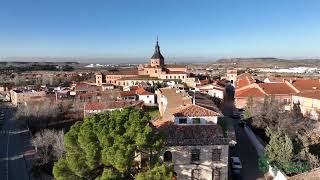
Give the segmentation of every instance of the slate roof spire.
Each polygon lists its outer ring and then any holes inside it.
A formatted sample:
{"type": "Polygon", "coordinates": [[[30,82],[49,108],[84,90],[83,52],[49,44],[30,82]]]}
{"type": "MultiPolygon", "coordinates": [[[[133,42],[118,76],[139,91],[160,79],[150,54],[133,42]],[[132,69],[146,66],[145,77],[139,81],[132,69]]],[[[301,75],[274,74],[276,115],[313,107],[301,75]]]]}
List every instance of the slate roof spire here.
{"type": "Polygon", "coordinates": [[[152,57],[150,58],[153,59],[164,59],[164,58],[161,53],[160,51],[160,47],[158,41],[158,37],[157,35],[157,39],[154,53],[152,57]]]}

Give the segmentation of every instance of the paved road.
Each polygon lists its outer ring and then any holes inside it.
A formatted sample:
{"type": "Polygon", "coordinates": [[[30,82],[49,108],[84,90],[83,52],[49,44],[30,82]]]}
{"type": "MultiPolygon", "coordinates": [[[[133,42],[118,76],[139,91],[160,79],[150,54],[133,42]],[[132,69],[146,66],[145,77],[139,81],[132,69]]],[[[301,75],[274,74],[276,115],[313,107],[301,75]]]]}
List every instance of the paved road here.
{"type": "Polygon", "coordinates": [[[243,167],[241,171],[241,177],[243,178],[235,178],[233,179],[254,180],[259,179],[263,180],[264,178],[263,174],[258,170],[258,156],[256,151],[254,147],[248,137],[244,131],[244,129],[238,125],[239,119],[234,119],[234,126],[236,133],[237,144],[235,148],[234,149],[230,149],[230,152],[231,156],[239,156],[242,162],[243,167]]]}
{"type": "Polygon", "coordinates": [[[5,113],[4,120],[4,126],[0,130],[0,180],[29,180],[28,160],[34,152],[29,139],[30,139],[29,131],[27,129],[19,128],[13,117],[12,108],[4,109],[4,104],[0,104],[0,109],[5,113]]]}

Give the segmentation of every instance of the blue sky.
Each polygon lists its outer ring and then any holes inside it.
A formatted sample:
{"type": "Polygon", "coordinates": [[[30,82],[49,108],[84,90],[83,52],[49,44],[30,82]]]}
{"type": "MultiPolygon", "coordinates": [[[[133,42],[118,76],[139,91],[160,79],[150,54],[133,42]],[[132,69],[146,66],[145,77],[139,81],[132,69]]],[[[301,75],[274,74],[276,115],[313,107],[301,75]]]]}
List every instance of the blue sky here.
{"type": "Polygon", "coordinates": [[[320,57],[320,0],[314,0],[180,0],[74,0],[0,0],[0,57],[14,56],[18,57],[31,56],[82,57],[148,57],[152,55],[156,37],[158,34],[161,48],[165,57],[204,57],[209,58],[242,57],[320,57]]]}

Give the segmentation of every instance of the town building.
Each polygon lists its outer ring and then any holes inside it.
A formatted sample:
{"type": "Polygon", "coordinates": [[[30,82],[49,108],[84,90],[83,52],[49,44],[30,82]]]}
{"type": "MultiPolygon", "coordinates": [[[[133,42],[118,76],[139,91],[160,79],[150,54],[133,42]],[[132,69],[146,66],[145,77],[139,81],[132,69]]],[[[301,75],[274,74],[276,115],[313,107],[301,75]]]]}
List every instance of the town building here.
{"type": "Polygon", "coordinates": [[[170,88],[168,87],[166,88],[159,88],[156,92],[158,106],[160,114],[160,116],[167,118],[171,118],[173,114],[177,109],[178,108],[191,104],[192,104],[192,97],[187,93],[183,92],[178,89],[174,88],[170,88]]]}
{"type": "Polygon", "coordinates": [[[292,95],[298,92],[290,83],[286,82],[284,83],[256,83],[250,84],[244,87],[236,89],[235,96],[235,103],[236,107],[240,108],[244,108],[245,107],[247,103],[249,98],[251,97],[254,102],[263,102],[265,96],[269,96],[269,97],[273,96],[278,102],[283,104],[284,105],[291,105],[292,95]]]}
{"type": "Polygon", "coordinates": [[[146,90],[142,87],[135,86],[131,86],[124,89],[127,91],[124,91],[120,92],[120,96],[117,98],[120,100],[135,101],[140,100],[138,101],[143,101],[146,106],[154,106],[158,105],[155,102],[155,94],[152,93],[146,90]]]}
{"type": "Polygon", "coordinates": [[[169,166],[173,167],[176,179],[180,180],[189,179],[213,180],[228,179],[228,171],[229,139],[225,136],[222,128],[217,123],[217,119],[221,114],[197,105],[190,104],[179,108],[174,112],[172,117],[168,119],[159,119],[152,122],[157,131],[161,132],[166,136],[165,145],[166,149],[162,157],[163,161],[169,166]]]}
{"type": "Polygon", "coordinates": [[[123,69],[115,71],[111,71],[105,74],[101,73],[96,73],[96,85],[100,86],[104,83],[109,83],[120,86],[132,86],[142,82],[146,82],[151,84],[164,82],[162,81],[167,80],[178,80],[184,83],[187,78],[187,70],[186,66],[182,65],[172,64],[165,64],[164,58],[160,50],[160,46],[157,40],[154,53],[150,59],[150,64],[141,64],[135,69],[123,69]]]}
{"type": "Polygon", "coordinates": [[[305,91],[297,93],[292,96],[292,108],[294,104],[295,105],[299,105],[301,112],[304,115],[309,115],[311,119],[319,120],[320,118],[320,90],[316,90],[312,91],[312,90],[310,91],[305,91]]]}
{"type": "Polygon", "coordinates": [[[46,95],[46,92],[44,91],[26,90],[22,89],[23,90],[16,89],[12,89],[14,90],[10,90],[10,95],[11,101],[14,106],[24,105],[30,102],[37,101],[42,101],[46,95]]]}

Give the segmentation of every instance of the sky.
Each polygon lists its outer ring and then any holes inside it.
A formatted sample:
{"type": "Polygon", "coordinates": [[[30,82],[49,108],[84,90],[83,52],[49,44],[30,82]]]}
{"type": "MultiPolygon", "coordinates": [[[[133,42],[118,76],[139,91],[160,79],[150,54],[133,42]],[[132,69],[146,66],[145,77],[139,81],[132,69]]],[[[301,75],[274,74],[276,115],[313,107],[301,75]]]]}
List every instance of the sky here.
{"type": "Polygon", "coordinates": [[[167,58],[201,57],[206,58],[255,57],[266,57],[313,58],[320,57],[320,0],[314,0],[44,0],[43,0],[0,0],[0,57],[90,57],[123,58],[150,57],[153,52],[157,35],[163,55],[167,58]]]}

